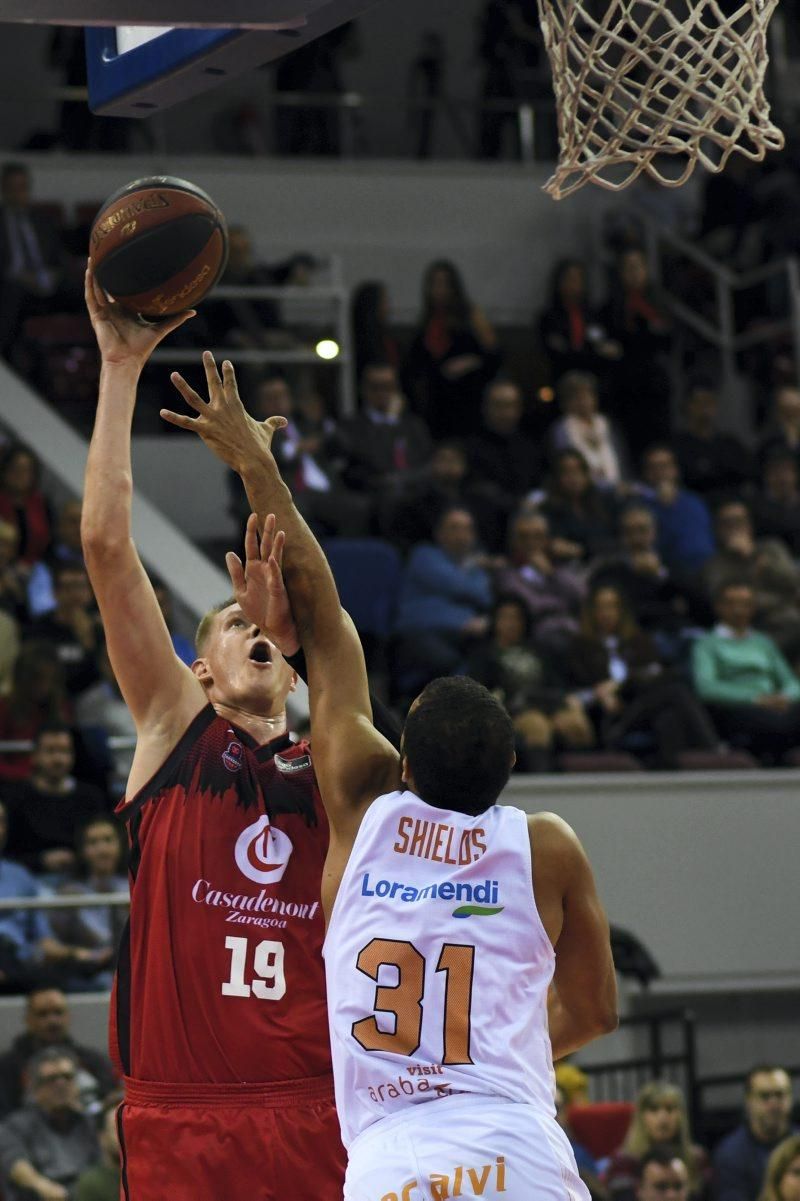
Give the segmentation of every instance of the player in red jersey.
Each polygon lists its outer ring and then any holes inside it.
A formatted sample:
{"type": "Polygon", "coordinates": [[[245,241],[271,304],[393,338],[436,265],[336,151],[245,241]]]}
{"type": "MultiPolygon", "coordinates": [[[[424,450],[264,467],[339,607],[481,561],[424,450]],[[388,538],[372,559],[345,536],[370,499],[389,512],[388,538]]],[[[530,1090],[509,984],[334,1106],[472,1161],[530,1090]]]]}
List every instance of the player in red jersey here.
{"type": "MultiPolygon", "coordinates": [[[[284,705],[296,678],[272,638],[246,620],[238,604],[228,604],[201,622],[197,660],[191,670],[177,660],[156,598],[132,540],[130,432],[140,372],[155,346],[186,319],[186,314],[154,326],[140,324],[110,302],[87,272],[86,299],[102,356],[98,409],[86,470],[82,531],[86,561],[105,626],[109,657],[137,727],[138,741],[125,799],[118,809],[130,832],[132,890],[130,923],[121,948],[111,1016],[112,1051],[126,1079],[126,1093],[119,1120],[124,1201],[340,1201],[345,1163],[333,1098],[322,957],[323,921],[319,900],[329,830],[316,788],[308,745],[290,741],[284,705]]],[[[294,636],[287,604],[280,619],[285,651],[294,636]]]]}

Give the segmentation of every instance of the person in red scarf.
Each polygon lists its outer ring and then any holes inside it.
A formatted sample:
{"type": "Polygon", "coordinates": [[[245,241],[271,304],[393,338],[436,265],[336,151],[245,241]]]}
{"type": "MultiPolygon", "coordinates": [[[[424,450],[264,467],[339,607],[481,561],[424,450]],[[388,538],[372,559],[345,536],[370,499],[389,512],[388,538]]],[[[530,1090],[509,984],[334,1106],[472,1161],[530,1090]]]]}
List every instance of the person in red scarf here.
{"type": "Polygon", "coordinates": [[[19,532],[18,560],[28,568],[44,557],[51,543],[53,526],[52,517],[49,505],[40,487],[40,464],[38,458],[29,448],[17,443],[8,447],[0,459],[0,518],[14,526],[19,532]]]}
{"type": "Polygon", "coordinates": [[[446,260],[437,260],[429,265],[424,274],[422,313],[403,370],[403,380],[414,409],[427,424],[435,440],[456,436],[461,438],[478,432],[484,387],[497,373],[501,360],[495,331],[482,311],[470,300],[460,274],[454,264],[446,260]]]}
{"type": "Polygon", "coordinates": [[[651,442],[668,439],[670,432],[670,397],[669,378],[663,359],[670,344],[670,320],[650,280],[646,255],[637,247],[629,247],[622,251],[617,264],[617,278],[601,317],[610,338],[621,347],[621,355],[613,375],[613,385],[607,406],[622,425],[632,452],[636,458],[651,442]]]}
{"type": "Polygon", "coordinates": [[[578,259],[561,259],[556,263],[551,276],[549,304],[540,314],[537,322],[540,341],[550,364],[550,375],[553,383],[570,370],[588,371],[603,378],[608,363],[617,359],[621,353],[621,347],[610,338],[589,302],[585,266],[578,259]]]}

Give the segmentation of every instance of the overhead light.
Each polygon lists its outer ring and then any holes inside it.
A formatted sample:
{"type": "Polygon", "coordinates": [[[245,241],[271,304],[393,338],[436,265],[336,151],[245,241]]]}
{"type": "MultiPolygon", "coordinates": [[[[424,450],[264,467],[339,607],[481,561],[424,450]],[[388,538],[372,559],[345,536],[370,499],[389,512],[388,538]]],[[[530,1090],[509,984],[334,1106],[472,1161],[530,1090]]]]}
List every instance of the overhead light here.
{"type": "Polygon", "coordinates": [[[315,349],[316,354],[323,360],[332,360],[339,356],[340,350],[339,344],[334,339],[322,339],[316,344],[315,349]]]}

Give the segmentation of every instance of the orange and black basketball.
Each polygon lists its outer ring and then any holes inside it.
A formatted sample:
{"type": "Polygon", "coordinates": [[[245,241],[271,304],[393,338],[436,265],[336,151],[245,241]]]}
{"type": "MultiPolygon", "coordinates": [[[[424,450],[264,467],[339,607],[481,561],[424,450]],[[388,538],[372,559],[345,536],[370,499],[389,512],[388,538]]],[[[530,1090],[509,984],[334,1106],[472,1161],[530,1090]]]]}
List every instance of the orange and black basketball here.
{"type": "Polygon", "coordinates": [[[152,320],[166,317],[197,306],[219,279],[227,262],[228,240],[226,219],[210,197],[193,183],[166,175],[132,181],[109,198],[95,218],[90,235],[90,259],[96,278],[107,294],[128,309],[152,320]]]}

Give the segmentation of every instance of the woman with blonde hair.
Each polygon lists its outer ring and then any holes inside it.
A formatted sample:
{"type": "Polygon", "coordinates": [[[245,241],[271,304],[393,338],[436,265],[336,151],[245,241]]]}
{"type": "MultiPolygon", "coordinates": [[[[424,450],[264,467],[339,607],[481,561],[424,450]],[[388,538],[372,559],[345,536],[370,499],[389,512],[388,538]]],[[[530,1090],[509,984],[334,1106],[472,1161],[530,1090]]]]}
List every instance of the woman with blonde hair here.
{"type": "Polygon", "coordinates": [[[683,1093],[677,1085],[663,1081],[653,1081],[643,1087],[638,1094],[632,1121],[623,1145],[611,1158],[604,1174],[604,1182],[613,1201],[634,1201],[641,1159],[649,1152],[658,1147],[668,1149],[673,1156],[682,1160],[687,1168],[692,1198],[696,1201],[706,1195],[710,1178],[709,1160],[704,1150],[692,1142],[690,1126],[683,1093]]]}
{"type": "Polygon", "coordinates": [[[800,1134],[794,1134],[782,1141],[773,1151],[768,1161],[763,1190],[758,1201],[800,1201],[800,1134]]]}

